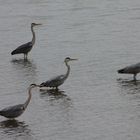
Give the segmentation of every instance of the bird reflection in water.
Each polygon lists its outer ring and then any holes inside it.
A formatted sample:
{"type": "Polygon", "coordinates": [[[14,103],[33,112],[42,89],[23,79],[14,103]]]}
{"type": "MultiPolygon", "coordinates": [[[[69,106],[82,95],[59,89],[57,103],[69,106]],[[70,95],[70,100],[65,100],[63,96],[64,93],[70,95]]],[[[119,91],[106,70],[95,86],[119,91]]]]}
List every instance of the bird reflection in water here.
{"type": "Polygon", "coordinates": [[[13,65],[12,64],[13,70],[14,73],[15,71],[16,75],[21,75],[19,76],[23,79],[26,78],[25,81],[29,81],[31,83],[34,81],[36,81],[36,68],[37,70],[36,65],[37,64],[33,63],[35,62],[28,59],[13,59],[11,62],[13,65]]]}
{"type": "Polygon", "coordinates": [[[47,101],[51,101],[48,103],[53,104],[55,104],[57,100],[57,103],[61,103],[65,106],[69,106],[69,108],[72,104],[71,98],[65,94],[64,95],[65,91],[62,91],[58,89],[57,90],[55,89],[50,89],[46,90],[42,91],[44,90],[40,90],[40,97],[46,100],[47,101]]]}
{"type": "Polygon", "coordinates": [[[61,124],[60,129],[62,126],[62,129],[66,127],[63,126],[68,125],[66,126],[71,127],[71,124],[74,116],[73,115],[74,110],[74,106],[71,98],[66,94],[65,95],[65,91],[63,91],[51,89],[52,90],[43,91],[39,91],[41,92],[40,96],[42,100],[43,99],[44,103],[43,101],[43,112],[45,112],[47,116],[48,119],[50,119],[50,121],[56,121],[56,120],[61,124]]]}
{"type": "Polygon", "coordinates": [[[0,127],[3,128],[10,128],[23,127],[27,127],[24,122],[19,122],[18,120],[12,119],[11,120],[7,119],[9,120],[5,120],[1,122],[0,123],[0,127]]]}
{"type": "Polygon", "coordinates": [[[58,89],[48,89],[46,90],[40,89],[41,95],[41,97],[46,97],[44,96],[52,97],[52,99],[55,99],[64,98],[68,96],[65,94],[64,93],[66,92],[58,89]]]}
{"type": "Polygon", "coordinates": [[[26,69],[31,75],[32,73],[35,74],[36,72],[36,66],[33,61],[32,61],[28,59],[27,60],[25,59],[14,59],[11,61],[14,65],[12,66],[15,66],[16,69],[21,70],[26,69]]]}
{"type": "Polygon", "coordinates": [[[20,65],[21,63],[22,66],[26,66],[27,64],[28,67],[32,67],[32,65],[33,65],[31,60],[27,59],[13,59],[10,61],[14,64],[16,64],[20,65]]]}
{"type": "Polygon", "coordinates": [[[45,106],[49,106],[50,107],[49,111],[47,108],[47,112],[50,113],[47,115],[53,114],[53,116],[55,116],[57,111],[58,115],[61,111],[61,115],[59,116],[64,116],[60,118],[64,118],[63,119],[68,121],[70,116],[71,119],[71,111],[73,108],[73,104],[71,99],[68,95],[64,94],[65,92],[66,91],[62,91],[53,89],[50,89],[46,91],[39,91],[41,92],[40,96],[44,101],[45,99],[45,104],[48,104],[45,106]],[[52,111],[53,109],[53,113],[52,111]]]}
{"type": "Polygon", "coordinates": [[[136,80],[128,80],[122,79],[118,79],[117,81],[119,85],[120,88],[121,86],[122,91],[128,92],[126,93],[128,94],[139,94],[140,92],[140,80],[134,81],[136,80]]]}
{"type": "Polygon", "coordinates": [[[140,82],[140,81],[136,80],[138,81],[134,80],[122,79],[117,79],[118,83],[119,83],[125,86],[126,85],[138,85],[140,82]]]}
{"type": "Polygon", "coordinates": [[[32,133],[31,135],[31,130],[29,129],[27,124],[24,124],[26,123],[22,121],[22,122],[14,119],[12,120],[5,120],[1,122],[0,123],[0,130],[2,133],[1,137],[2,136],[5,138],[10,138],[8,137],[18,139],[22,138],[24,139],[28,139],[32,140],[33,138],[32,133]]]}

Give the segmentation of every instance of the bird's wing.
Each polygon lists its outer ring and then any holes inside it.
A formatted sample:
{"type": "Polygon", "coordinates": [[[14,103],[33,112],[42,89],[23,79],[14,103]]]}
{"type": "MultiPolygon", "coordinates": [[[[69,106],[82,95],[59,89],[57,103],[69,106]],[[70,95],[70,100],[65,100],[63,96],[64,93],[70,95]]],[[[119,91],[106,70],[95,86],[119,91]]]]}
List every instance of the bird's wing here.
{"type": "Polygon", "coordinates": [[[58,81],[62,81],[64,79],[65,75],[61,75],[54,77],[48,81],[55,81],[53,82],[58,81]]]}
{"type": "Polygon", "coordinates": [[[1,110],[0,111],[0,115],[1,115],[8,118],[14,118],[20,116],[24,111],[25,110],[23,104],[19,104],[19,105],[12,106],[5,108],[1,110]]]}
{"type": "Polygon", "coordinates": [[[25,53],[31,50],[32,46],[32,42],[28,42],[28,43],[22,45],[18,47],[13,51],[11,52],[12,56],[14,54],[22,53],[25,53]]]}
{"type": "Polygon", "coordinates": [[[12,112],[13,111],[24,110],[24,108],[23,104],[19,104],[19,105],[12,106],[5,108],[1,110],[0,111],[1,112],[7,112],[11,111],[12,112]]]}
{"type": "Polygon", "coordinates": [[[127,72],[130,73],[136,73],[140,71],[140,63],[136,63],[138,64],[134,64],[126,67],[122,69],[123,71],[127,73],[127,72]]]}
{"type": "Polygon", "coordinates": [[[54,85],[54,86],[58,84],[59,83],[63,83],[64,81],[65,75],[61,75],[54,77],[51,79],[45,82],[41,83],[41,86],[50,86],[54,85]]]}

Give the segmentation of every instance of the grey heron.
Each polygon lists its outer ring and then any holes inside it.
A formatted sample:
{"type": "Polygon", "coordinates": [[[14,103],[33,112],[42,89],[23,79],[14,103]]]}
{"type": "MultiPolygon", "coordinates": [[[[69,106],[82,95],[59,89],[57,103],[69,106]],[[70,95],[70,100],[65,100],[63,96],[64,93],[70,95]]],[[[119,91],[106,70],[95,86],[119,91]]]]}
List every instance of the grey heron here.
{"type": "Polygon", "coordinates": [[[66,79],[68,78],[70,71],[70,66],[68,64],[69,61],[73,61],[78,59],[73,59],[69,57],[66,57],[64,61],[67,68],[67,70],[66,74],[57,76],[47,81],[40,84],[40,87],[47,87],[54,88],[58,89],[59,86],[63,84],[66,79]]]}
{"type": "Polygon", "coordinates": [[[0,111],[0,115],[10,119],[13,119],[20,116],[25,110],[27,107],[31,99],[31,95],[32,97],[31,92],[32,88],[37,87],[37,85],[35,84],[31,84],[29,87],[28,91],[28,95],[29,95],[26,101],[25,102],[25,103],[12,106],[7,107],[1,110],[0,111]]]}
{"type": "Polygon", "coordinates": [[[123,74],[133,74],[133,78],[136,82],[136,77],[139,72],[140,74],[140,63],[135,63],[137,64],[132,64],[134,65],[127,66],[123,68],[118,70],[118,73],[123,74]]]}
{"type": "Polygon", "coordinates": [[[12,54],[10,55],[20,54],[24,54],[24,59],[27,59],[27,56],[29,52],[30,52],[32,48],[35,43],[36,37],[35,38],[35,33],[33,29],[34,26],[42,25],[43,24],[31,23],[31,31],[33,36],[31,41],[22,45],[18,47],[10,53],[12,54]]]}

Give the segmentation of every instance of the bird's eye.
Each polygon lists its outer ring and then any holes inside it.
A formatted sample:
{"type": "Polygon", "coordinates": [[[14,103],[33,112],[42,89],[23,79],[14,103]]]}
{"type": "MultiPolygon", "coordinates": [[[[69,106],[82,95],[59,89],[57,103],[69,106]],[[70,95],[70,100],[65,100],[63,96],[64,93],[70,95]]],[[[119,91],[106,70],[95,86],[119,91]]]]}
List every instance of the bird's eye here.
{"type": "Polygon", "coordinates": [[[66,60],[70,60],[70,57],[66,57],[66,60]]]}
{"type": "Polygon", "coordinates": [[[25,110],[25,108],[23,107],[21,107],[21,110],[25,110]]]}

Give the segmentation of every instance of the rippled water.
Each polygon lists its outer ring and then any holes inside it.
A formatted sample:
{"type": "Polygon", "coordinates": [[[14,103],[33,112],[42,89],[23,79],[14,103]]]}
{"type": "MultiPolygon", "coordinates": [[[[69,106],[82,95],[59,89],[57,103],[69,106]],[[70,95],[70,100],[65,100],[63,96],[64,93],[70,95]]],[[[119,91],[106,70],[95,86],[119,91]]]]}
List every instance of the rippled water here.
{"type": "Polygon", "coordinates": [[[0,116],[0,139],[7,140],[58,140],[121,140],[119,139],[135,140],[140,138],[140,80],[136,83],[132,81],[132,75],[118,75],[116,71],[121,68],[127,65],[136,63],[140,61],[140,1],[138,0],[74,0],[25,0],[21,1],[17,0],[0,0],[0,43],[0,79],[0,108],[24,102],[27,97],[27,88],[32,83],[40,83],[56,75],[65,73],[66,68],[63,62],[65,57],[69,56],[73,58],[78,58],[79,60],[71,63],[71,72],[69,77],[66,82],[62,85],[57,93],[51,90],[45,91],[34,89],[32,100],[24,114],[15,120],[10,121],[0,116]],[[28,62],[23,60],[23,55],[11,56],[10,52],[18,46],[31,40],[30,22],[42,23],[43,25],[35,28],[36,36],[36,43],[29,56],[28,62]]]}

